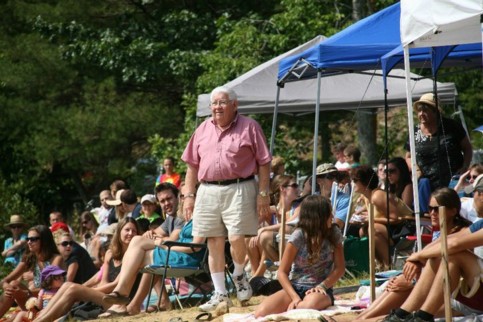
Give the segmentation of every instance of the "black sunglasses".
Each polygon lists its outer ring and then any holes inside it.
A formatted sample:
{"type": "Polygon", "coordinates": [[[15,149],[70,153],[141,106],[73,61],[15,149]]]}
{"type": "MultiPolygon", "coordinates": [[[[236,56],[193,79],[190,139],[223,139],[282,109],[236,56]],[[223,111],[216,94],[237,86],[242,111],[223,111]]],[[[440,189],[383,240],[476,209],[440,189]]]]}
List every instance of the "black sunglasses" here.
{"type": "Polygon", "coordinates": [[[317,178],[332,180],[333,180],[337,179],[337,175],[335,174],[327,174],[323,175],[317,175],[317,178]]]}
{"type": "Polygon", "coordinates": [[[73,246],[73,241],[64,241],[59,244],[60,245],[64,247],[71,246],[73,246]]]}
{"type": "Polygon", "coordinates": [[[22,225],[11,225],[10,228],[15,229],[19,229],[23,227],[22,225]]]}
{"type": "Polygon", "coordinates": [[[291,183],[293,184],[289,184],[282,186],[285,187],[291,187],[295,189],[296,189],[300,186],[296,183],[291,183]]]}
{"type": "Polygon", "coordinates": [[[397,169],[393,168],[390,168],[387,170],[388,174],[392,174],[397,172],[397,169]]]}
{"type": "Polygon", "coordinates": [[[35,242],[41,239],[39,238],[41,237],[28,237],[26,238],[27,242],[35,242]]]}
{"type": "Polygon", "coordinates": [[[439,206],[434,207],[432,206],[428,206],[428,210],[430,214],[432,211],[436,211],[434,212],[439,213],[439,206]]]}

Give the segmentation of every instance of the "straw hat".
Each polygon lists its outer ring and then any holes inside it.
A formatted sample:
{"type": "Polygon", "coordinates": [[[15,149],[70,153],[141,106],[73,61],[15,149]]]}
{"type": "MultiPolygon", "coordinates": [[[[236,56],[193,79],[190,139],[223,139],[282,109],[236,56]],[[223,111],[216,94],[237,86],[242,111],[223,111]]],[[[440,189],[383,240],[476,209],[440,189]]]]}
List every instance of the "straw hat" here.
{"type": "Polygon", "coordinates": [[[422,95],[420,99],[418,101],[414,102],[413,107],[415,109],[417,109],[419,106],[424,105],[431,107],[433,110],[437,110],[437,105],[439,108],[439,101],[437,101],[433,93],[427,93],[423,95],[422,95]]]}
{"type": "Polygon", "coordinates": [[[24,221],[23,220],[22,216],[17,214],[15,214],[10,217],[10,222],[4,225],[5,228],[9,228],[12,225],[20,225],[24,226],[26,225],[24,221]]]}
{"type": "Polygon", "coordinates": [[[319,165],[316,169],[316,175],[324,175],[329,173],[338,172],[337,168],[332,164],[330,163],[326,163],[319,165]]]}

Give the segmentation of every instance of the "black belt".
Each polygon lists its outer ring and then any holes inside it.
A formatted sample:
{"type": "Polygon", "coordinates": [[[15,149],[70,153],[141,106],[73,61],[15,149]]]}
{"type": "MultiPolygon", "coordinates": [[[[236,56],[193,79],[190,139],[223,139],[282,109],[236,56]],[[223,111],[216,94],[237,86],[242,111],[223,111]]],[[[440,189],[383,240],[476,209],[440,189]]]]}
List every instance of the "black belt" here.
{"type": "Polygon", "coordinates": [[[244,178],[230,179],[226,180],[212,181],[204,181],[202,182],[208,184],[219,185],[224,186],[242,182],[254,179],[254,175],[251,175],[251,176],[244,178]]]}

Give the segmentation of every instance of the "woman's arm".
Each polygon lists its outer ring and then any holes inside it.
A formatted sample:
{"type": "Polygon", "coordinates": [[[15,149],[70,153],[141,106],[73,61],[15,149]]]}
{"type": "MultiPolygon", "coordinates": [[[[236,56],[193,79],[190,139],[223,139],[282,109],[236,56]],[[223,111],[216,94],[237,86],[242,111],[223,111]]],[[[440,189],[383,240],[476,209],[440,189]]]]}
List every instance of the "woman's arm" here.
{"type": "Polygon", "coordinates": [[[61,267],[65,267],[64,261],[62,257],[63,256],[57,255],[55,255],[53,259],[51,261],[51,265],[55,265],[61,267]]]}
{"type": "Polygon", "coordinates": [[[9,283],[14,280],[18,278],[27,270],[27,266],[25,262],[21,261],[13,271],[9,274],[2,280],[1,281],[1,287],[3,288],[5,283],[9,283]]]}
{"type": "MultiPolygon", "coordinates": [[[[378,210],[381,213],[385,214],[387,209],[387,205],[386,192],[381,190],[378,190],[373,193],[371,197],[371,201],[378,210]]],[[[389,219],[390,223],[394,223],[398,221],[398,214],[396,213],[396,209],[394,197],[390,195],[389,198],[389,219]]],[[[375,218],[375,222],[380,223],[387,223],[386,218],[375,218]],[[380,221],[383,220],[383,222],[380,221]]]]}
{"type": "Polygon", "coordinates": [[[345,264],[343,244],[341,243],[340,243],[335,247],[334,252],[334,268],[331,272],[326,278],[323,282],[326,287],[329,288],[333,287],[342,276],[344,275],[345,271],[345,264]]]}
{"type": "Polygon", "coordinates": [[[296,308],[297,304],[302,301],[299,296],[295,291],[289,279],[289,274],[293,263],[295,259],[298,252],[298,248],[296,248],[293,244],[289,242],[286,246],[278,271],[277,275],[278,279],[284,290],[285,290],[292,300],[292,302],[289,306],[289,308],[296,308]]]}
{"type": "Polygon", "coordinates": [[[73,282],[77,273],[79,267],[79,263],[77,262],[72,262],[67,268],[66,280],[65,281],[69,282],[73,282]]]}
{"type": "Polygon", "coordinates": [[[454,190],[458,192],[459,191],[464,189],[462,188],[465,188],[467,184],[466,184],[469,173],[470,175],[470,170],[464,172],[460,177],[457,184],[455,185],[454,190]]]}
{"type": "Polygon", "coordinates": [[[413,188],[412,184],[407,184],[404,189],[401,196],[402,201],[409,207],[412,208],[413,206],[413,188]]]}

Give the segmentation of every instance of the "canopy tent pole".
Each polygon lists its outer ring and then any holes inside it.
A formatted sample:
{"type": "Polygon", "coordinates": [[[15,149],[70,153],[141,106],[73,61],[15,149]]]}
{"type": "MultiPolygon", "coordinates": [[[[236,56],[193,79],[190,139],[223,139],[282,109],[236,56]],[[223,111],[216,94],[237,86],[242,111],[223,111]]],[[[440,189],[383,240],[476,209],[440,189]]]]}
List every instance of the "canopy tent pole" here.
{"type": "Polygon", "coordinates": [[[416,162],[415,143],[414,126],[413,111],[412,96],[410,80],[410,71],[409,50],[408,46],[404,46],[404,64],[406,76],[406,95],[407,105],[409,136],[410,149],[411,161],[411,168],[413,188],[413,194],[415,217],[416,224],[417,246],[417,250],[421,252],[422,246],[421,238],[420,215],[420,210],[418,188],[417,167],[416,162]]]}
{"type": "Polygon", "coordinates": [[[273,115],[272,125],[270,143],[270,153],[273,157],[274,146],[275,142],[276,129],[277,123],[278,110],[280,93],[280,86],[277,86],[277,90],[275,103],[273,115]]]}
{"type": "MultiPolygon", "coordinates": [[[[384,147],[385,145],[384,152],[385,161],[386,163],[384,168],[385,174],[384,187],[386,191],[386,220],[387,218],[386,227],[387,231],[389,232],[390,218],[390,211],[389,190],[388,167],[389,156],[388,147],[388,110],[387,89],[387,85],[385,72],[383,76],[384,94],[384,147]]],[[[391,240],[389,237],[387,241],[388,246],[389,260],[391,257],[391,240]]]]}
{"type": "Polygon", "coordinates": [[[315,194],[317,181],[316,183],[317,154],[318,156],[318,141],[319,125],[320,103],[320,96],[321,76],[321,72],[319,69],[317,72],[317,93],[315,115],[314,135],[313,150],[313,154],[312,177],[312,194],[315,194]]]}

